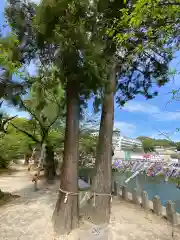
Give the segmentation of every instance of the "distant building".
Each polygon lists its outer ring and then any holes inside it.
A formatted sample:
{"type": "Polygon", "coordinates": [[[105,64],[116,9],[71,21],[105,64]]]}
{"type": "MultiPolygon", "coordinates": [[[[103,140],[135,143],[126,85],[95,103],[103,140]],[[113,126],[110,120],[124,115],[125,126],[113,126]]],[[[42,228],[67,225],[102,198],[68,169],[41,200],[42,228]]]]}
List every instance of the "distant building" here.
{"type": "Polygon", "coordinates": [[[177,154],[177,150],[176,146],[169,146],[171,147],[167,146],[168,147],[164,146],[155,146],[154,150],[156,153],[157,154],[161,156],[165,161],[169,161],[171,160],[171,156],[175,154],[177,154]]]}
{"type": "MultiPolygon", "coordinates": [[[[115,131],[113,132],[112,143],[114,154],[113,159],[127,159],[138,158],[142,158],[142,154],[144,153],[142,142],[138,139],[129,138],[124,136],[121,136],[119,131],[115,131]]],[[[91,134],[98,137],[98,132],[96,131],[95,131],[91,134]]]]}
{"type": "Polygon", "coordinates": [[[154,150],[159,154],[173,154],[177,153],[177,149],[176,146],[169,146],[171,147],[167,146],[168,147],[162,146],[155,146],[154,150]]]}
{"type": "Polygon", "coordinates": [[[144,153],[142,143],[140,140],[136,139],[134,139],[118,135],[114,135],[113,138],[114,156],[113,158],[115,159],[122,158],[126,160],[129,160],[133,158],[141,158],[143,153],[144,153]]]}
{"type": "Polygon", "coordinates": [[[134,139],[122,136],[120,136],[120,133],[114,133],[113,136],[112,142],[115,149],[122,150],[131,150],[136,152],[139,151],[141,152],[143,148],[142,142],[138,139],[134,139]]]}
{"type": "Polygon", "coordinates": [[[139,151],[141,152],[143,148],[142,143],[140,140],[136,139],[134,139],[126,137],[120,137],[120,148],[123,150],[131,150],[135,152],[139,152],[139,151]]]}
{"type": "Polygon", "coordinates": [[[113,133],[112,142],[114,149],[117,147],[119,147],[120,137],[121,139],[120,132],[116,131],[114,132],[113,133]]]}

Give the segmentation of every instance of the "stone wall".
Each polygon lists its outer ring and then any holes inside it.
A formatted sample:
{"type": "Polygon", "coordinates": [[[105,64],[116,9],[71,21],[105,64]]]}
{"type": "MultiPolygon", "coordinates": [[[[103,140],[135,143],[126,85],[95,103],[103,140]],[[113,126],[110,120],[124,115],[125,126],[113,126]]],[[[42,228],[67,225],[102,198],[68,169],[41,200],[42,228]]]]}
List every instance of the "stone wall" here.
{"type": "Polygon", "coordinates": [[[166,206],[162,206],[160,197],[157,195],[153,197],[152,201],[149,200],[148,195],[146,191],[143,191],[139,197],[139,195],[136,188],[134,189],[132,193],[129,193],[126,186],[121,186],[116,183],[118,182],[113,182],[112,187],[112,189],[113,195],[119,197],[125,201],[129,201],[133,203],[134,204],[141,206],[143,209],[147,211],[150,210],[155,214],[158,216],[166,218],[166,219],[174,225],[180,224],[180,214],[175,211],[175,203],[171,201],[172,200],[167,201],[166,206]]]}

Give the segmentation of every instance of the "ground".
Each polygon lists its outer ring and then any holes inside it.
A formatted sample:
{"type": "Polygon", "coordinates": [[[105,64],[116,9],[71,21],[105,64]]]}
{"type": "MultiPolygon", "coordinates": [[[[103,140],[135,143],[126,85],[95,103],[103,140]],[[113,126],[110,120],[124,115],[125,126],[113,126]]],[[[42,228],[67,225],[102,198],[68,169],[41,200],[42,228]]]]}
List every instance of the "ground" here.
{"type": "Polygon", "coordinates": [[[59,182],[58,180],[54,185],[45,185],[42,180],[39,184],[39,190],[35,192],[33,186],[31,179],[31,175],[23,168],[14,173],[0,176],[0,187],[3,191],[7,191],[20,196],[19,198],[14,199],[10,202],[4,205],[0,206],[0,240],[53,240],[57,239],[80,240],[91,240],[95,239],[104,240],[108,239],[111,240],[147,240],[145,239],[161,240],[180,239],[180,231],[178,227],[174,230],[174,236],[172,239],[172,226],[165,220],[156,216],[152,213],[143,211],[140,207],[137,207],[131,203],[127,203],[118,199],[113,199],[111,221],[109,226],[96,226],[88,222],[83,222],[80,227],[81,228],[72,232],[69,236],[57,237],[54,235],[51,223],[51,218],[57,197],[59,182]]]}

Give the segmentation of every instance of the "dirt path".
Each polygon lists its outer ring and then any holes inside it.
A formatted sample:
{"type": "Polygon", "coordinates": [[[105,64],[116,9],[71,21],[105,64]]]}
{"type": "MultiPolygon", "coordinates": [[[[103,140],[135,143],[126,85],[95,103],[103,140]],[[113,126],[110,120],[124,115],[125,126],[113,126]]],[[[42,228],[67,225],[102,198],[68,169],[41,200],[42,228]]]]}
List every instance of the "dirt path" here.
{"type": "Polygon", "coordinates": [[[0,186],[3,191],[9,191],[20,196],[21,197],[1,207],[0,208],[0,240],[52,240],[56,239],[87,240],[99,239],[100,240],[129,240],[133,239],[138,240],[152,240],[161,240],[180,239],[180,234],[179,229],[175,230],[174,238],[172,238],[172,228],[168,222],[156,216],[149,212],[148,217],[146,213],[139,208],[130,203],[120,202],[120,200],[114,200],[112,208],[112,214],[110,226],[94,226],[93,224],[85,222],[85,223],[81,225],[81,228],[75,231],[70,235],[65,237],[55,238],[55,237],[51,223],[51,219],[54,207],[57,197],[57,191],[59,184],[58,180],[53,186],[48,186],[42,183],[39,185],[40,191],[34,192],[30,176],[28,175],[27,171],[22,170],[12,175],[4,176],[0,177],[0,186]]]}

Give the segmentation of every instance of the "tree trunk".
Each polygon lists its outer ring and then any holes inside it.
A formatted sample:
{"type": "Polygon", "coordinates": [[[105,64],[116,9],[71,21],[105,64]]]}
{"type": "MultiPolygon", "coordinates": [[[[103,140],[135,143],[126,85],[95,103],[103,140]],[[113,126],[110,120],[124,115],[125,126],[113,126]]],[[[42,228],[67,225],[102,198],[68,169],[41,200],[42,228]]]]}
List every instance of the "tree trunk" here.
{"type": "Polygon", "coordinates": [[[0,200],[4,195],[4,194],[1,190],[0,188],[0,200]]]}
{"type": "Polygon", "coordinates": [[[44,164],[43,162],[44,168],[44,174],[46,181],[50,183],[51,182],[53,181],[55,176],[56,176],[56,172],[55,165],[54,154],[53,147],[51,145],[47,144],[45,144],[45,150],[44,148],[45,153],[44,164]]]}
{"type": "Polygon", "coordinates": [[[54,230],[60,234],[68,233],[74,228],[78,227],[79,214],[78,209],[78,196],[75,194],[78,193],[78,176],[77,172],[78,162],[79,135],[79,97],[74,85],[69,83],[67,90],[67,107],[66,124],[65,139],[64,152],[64,156],[61,176],[60,189],[69,193],[75,193],[74,195],[69,194],[67,198],[67,203],[65,200],[66,194],[59,191],[59,194],[53,216],[54,230]]]}
{"type": "Polygon", "coordinates": [[[92,209],[92,218],[93,222],[98,224],[103,223],[108,223],[110,218],[111,196],[111,184],[112,162],[112,135],[113,131],[114,113],[114,98],[116,83],[116,66],[117,65],[113,64],[112,68],[110,85],[107,90],[105,94],[103,102],[101,118],[99,134],[96,157],[95,166],[95,173],[93,177],[92,186],[92,192],[98,193],[94,198],[93,196],[93,201],[91,201],[92,206],[91,211],[92,209]],[[108,194],[106,195],[97,195],[100,194],[108,194]]]}
{"type": "Polygon", "coordinates": [[[25,154],[24,157],[24,161],[25,159],[24,164],[24,165],[28,165],[29,163],[29,158],[30,158],[29,154],[25,154]]]}

